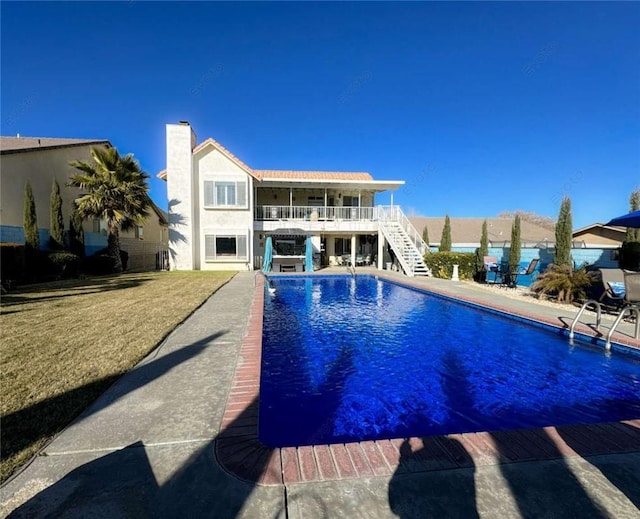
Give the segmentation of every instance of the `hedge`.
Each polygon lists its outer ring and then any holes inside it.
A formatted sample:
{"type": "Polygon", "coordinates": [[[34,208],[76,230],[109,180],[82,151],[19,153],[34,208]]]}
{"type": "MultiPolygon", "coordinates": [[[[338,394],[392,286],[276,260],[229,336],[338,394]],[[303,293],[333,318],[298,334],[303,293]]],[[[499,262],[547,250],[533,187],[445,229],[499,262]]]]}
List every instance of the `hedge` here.
{"type": "Polygon", "coordinates": [[[10,243],[0,243],[0,278],[3,285],[10,285],[25,278],[26,270],[26,248],[24,244],[10,243]]]}
{"type": "Polygon", "coordinates": [[[633,271],[640,271],[640,242],[624,242],[620,250],[619,263],[620,268],[633,271]]]}
{"type": "Polygon", "coordinates": [[[431,270],[434,277],[440,278],[451,279],[453,272],[453,265],[456,264],[459,266],[458,271],[460,279],[473,279],[476,269],[475,253],[443,252],[435,252],[425,255],[424,260],[427,265],[431,270]]]}
{"type": "Polygon", "coordinates": [[[73,253],[58,251],[50,252],[46,255],[46,270],[48,275],[58,279],[63,278],[76,278],[79,276],[80,264],[80,257],[73,253]]]}

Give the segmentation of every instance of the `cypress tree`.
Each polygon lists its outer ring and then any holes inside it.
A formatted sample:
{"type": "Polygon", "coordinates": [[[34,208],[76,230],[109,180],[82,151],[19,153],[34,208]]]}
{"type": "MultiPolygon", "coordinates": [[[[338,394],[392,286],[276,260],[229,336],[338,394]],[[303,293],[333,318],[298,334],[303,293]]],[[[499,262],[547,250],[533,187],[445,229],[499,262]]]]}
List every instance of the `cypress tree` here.
{"type": "Polygon", "coordinates": [[[571,266],[572,225],[571,202],[569,197],[564,197],[562,201],[555,231],[556,247],[554,263],[559,266],[571,266]]]}
{"type": "Polygon", "coordinates": [[[446,215],[439,248],[439,252],[450,252],[452,244],[451,232],[450,219],[448,215],[446,215]]]}
{"type": "Polygon", "coordinates": [[[82,225],[83,221],[75,202],[72,203],[72,208],[69,223],[69,247],[71,252],[81,257],[85,257],[84,237],[84,233],[82,225]]]}
{"type": "Polygon", "coordinates": [[[39,238],[37,220],[35,201],[30,183],[27,180],[25,187],[24,196],[23,219],[23,223],[25,238],[25,243],[27,250],[35,251],[39,249],[39,238]]]}
{"type": "Polygon", "coordinates": [[[422,237],[423,241],[427,244],[428,247],[429,243],[429,238],[427,226],[425,225],[422,232],[422,237]]]}
{"type": "Polygon", "coordinates": [[[521,245],[520,232],[521,224],[519,215],[516,215],[512,228],[511,235],[511,242],[510,246],[508,263],[509,267],[509,273],[516,273],[520,262],[521,252],[521,245]]]}
{"type": "Polygon", "coordinates": [[[51,250],[64,250],[64,224],[62,212],[62,200],[60,192],[60,187],[57,181],[54,178],[53,182],[50,200],[51,204],[50,225],[50,232],[49,245],[51,250]]]}
{"type": "MultiPolygon", "coordinates": [[[[636,189],[631,193],[629,201],[630,205],[630,212],[634,212],[640,210],[640,189],[636,189]]],[[[625,242],[640,242],[640,228],[632,228],[628,227],[626,231],[625,242]]]]}
{"type": "Polygon", "coordinates": [[[480,251],[479,253],[482,259],[483,257],[488,255],[488,237],[487,220],[485,219],[482,226],[482,230],[480,244],[480,251]]]}

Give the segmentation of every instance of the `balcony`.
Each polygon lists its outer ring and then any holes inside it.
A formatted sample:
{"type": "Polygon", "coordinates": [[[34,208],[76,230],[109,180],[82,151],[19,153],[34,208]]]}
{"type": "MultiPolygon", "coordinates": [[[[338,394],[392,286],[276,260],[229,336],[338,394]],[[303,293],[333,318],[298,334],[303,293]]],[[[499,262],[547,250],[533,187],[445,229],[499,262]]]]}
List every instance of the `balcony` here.
{"type": "Polygon", "coordinates": [[[377,211],[375,207],[310,206],[298,206],[262,205],[255,208],[254,221],[255,230],[271,231],[286,228],[294,228],[309,232],[315,231],[326,232],[330,231],[341,232],[357,231],[376,232],[378,228],[377,223],[377,211]]]}

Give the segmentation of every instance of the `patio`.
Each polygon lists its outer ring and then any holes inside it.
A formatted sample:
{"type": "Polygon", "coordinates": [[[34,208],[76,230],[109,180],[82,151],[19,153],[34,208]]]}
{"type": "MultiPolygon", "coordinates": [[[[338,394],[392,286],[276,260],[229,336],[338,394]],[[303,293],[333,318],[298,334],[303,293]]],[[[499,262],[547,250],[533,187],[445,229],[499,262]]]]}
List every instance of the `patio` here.
{"type": "MultiPolygon", "coordinates": [[[[640,420],[589,426],[563,427],[501,433],[485,433],[291,449],[268,450],[256,443],[255,434],[262,310],[260,277],[241,272],[170,335],[157,350],[113,386],[21,472],[2,487],[3,515],[17,508],[14,516],[48,516],[107,515],[111,517],[142,516],[253,517],[444,517],[633,516],[640,505],[640,420]]],[[[575,315],[574,308],[566,311],[469,284],[433,279],[409,279],[389,271],[382,274],[428,289],[559,324],[575,315]]],[[[323,272],[346,272],[344,267],[323,272]]]]}

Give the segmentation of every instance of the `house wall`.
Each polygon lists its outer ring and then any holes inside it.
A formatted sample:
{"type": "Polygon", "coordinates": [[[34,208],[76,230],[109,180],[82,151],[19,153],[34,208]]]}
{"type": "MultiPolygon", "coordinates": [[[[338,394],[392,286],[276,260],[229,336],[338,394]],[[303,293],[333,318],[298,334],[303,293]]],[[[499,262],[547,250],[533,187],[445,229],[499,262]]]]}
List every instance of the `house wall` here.
{"type": "Polygon", "coordinates": [[[573,238],[574,240],[583,241],[589,246],[603,246],[620,247],[625,237],[625,232],[618,231],[604,228],[595,228],[586,232],[580,233],[574,233],[573,238]]]}
{"type": "Polygon", "coordinates": [[[247,270],[252,263],[253,249],[253,178],[236,164],[212,146],[207,146],[195,155],[193,165],[197,196],[197,211],[199,223],[197,259],[200,270],[247,270]],[[217,180],[247,181],[247,209],[227,209],[205,208],[204,199],[204,182],[217,180]],[[207,234],[224,235],[242,235],[247,237],[247,259],[235,261],[206,260],[205,255],[205,238],[207,234]]]}
{"type": "MultiPolygon", "coordinates": [[[[25,184],[29,179],[34,195],[39,230],[47,232],[47,240],[41,242],[41,248],[47,248],[48,230],[50,226],[50,199],[53,180],[57,179],[60,189],[63,203],[62,208],[65,230],[69,225],[69,218],[73,200],[80,194],[80,189],[66,186],[70,176],[78,172],[68,164],[71,160],[91,161],[91,145],[50,149],[46,148],[13,153],[5,153],[0,156],[0,222],[0,239],[4,242],[10,242],[19,237],[11,227],[23,229],[23,209],[25,184]]],[[[84,223],[84,231],[89,233],[92,229],[92,223],[88,221],[84,223]]],[[[24,233],[20,242],[24,242],[24,233]]]]}

